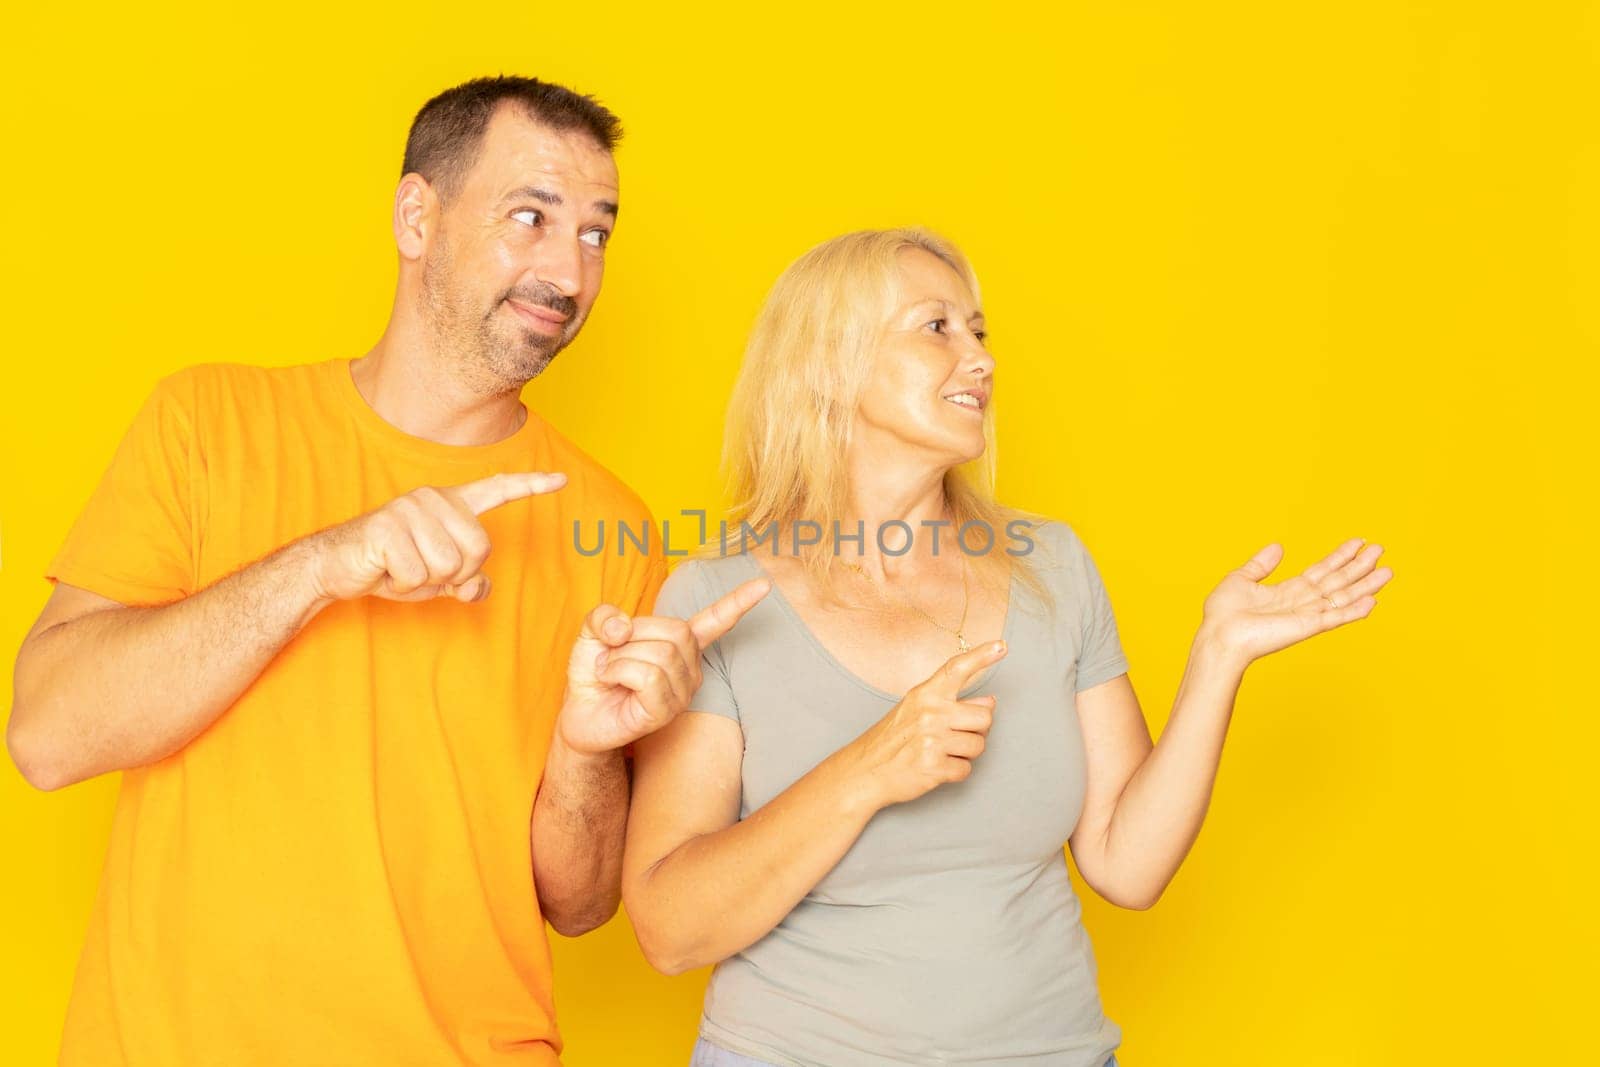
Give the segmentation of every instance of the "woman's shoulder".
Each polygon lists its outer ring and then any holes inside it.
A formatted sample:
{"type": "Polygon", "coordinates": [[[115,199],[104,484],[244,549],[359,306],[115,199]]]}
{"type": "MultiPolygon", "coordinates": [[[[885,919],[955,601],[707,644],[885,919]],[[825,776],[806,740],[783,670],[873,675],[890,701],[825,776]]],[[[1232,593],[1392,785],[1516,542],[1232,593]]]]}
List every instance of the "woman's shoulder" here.
{"type": "Polygon", "coordinates": [[[745,581],[759,576],[759,565],[744,555],[709,555],[686,558],[677,563],[664,582],[656,602],[655,614],[685,618],[703,609],[745,581]]]}
{"type": "Polygon", "coordinates": [[[1030,513],[1021,513],[1008,524],[1008,530],[1014,530],[1019,534],[1009,551],[1055,594],[1079,592],[1095,567],[1092,554],[1077,525],[1066,519],[1030,513]]]}
{"type": "Polygon", "coordinates": [[[1030,557],[1030,562],[1038,566],[1051,567],[1060,566],[1081,543],[1073,526],[1065,520],[1036,513],[1009,510],[1006,525],[1007,552],[1017,557],[1030,557]]]}

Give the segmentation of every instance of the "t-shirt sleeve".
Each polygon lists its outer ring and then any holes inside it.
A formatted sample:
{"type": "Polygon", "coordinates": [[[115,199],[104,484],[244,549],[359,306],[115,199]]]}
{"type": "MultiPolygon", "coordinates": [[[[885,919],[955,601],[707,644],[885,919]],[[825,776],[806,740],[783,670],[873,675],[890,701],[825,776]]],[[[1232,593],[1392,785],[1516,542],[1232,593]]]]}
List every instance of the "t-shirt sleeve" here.
{"type": "MultiPolygon", "coordinates": [[[[688,619],[718,598],[705,571],[705,564],[690,559],[681,564],[666,578],[655,604],[654,614],[659,616],[688,619]]],[[[723,646],[721,640],[712,643],[703,651],[701,659],[702,683],[689,705],[692,710],[719,715],[738,721],[739,712],[730,681],[728,666],[723,646]]]]}
{"type": "Polygon", "coordinates": [[[192,478],[197,469],[193,383],[188,373],[180,372],[159,382],[122,438],[110,464],[45,573],[46,578],[82,588],[127,605],[151,605],[174,601],[195,592],[198,542],[192,478]]]}
{"type": "Polygon", "coordinates": [[[1077,674],[1076,691],[1080,692],[1127,672],[1129,664],[1121,645],[1118,627],[1107,590],[1092,556],[1075,533],[1070,533],[1071,546],[1079,567],[1080,620],[1082,636],[1077,674]]]}
{"type": "Polygon", "coordinates": [[[667,576],[668,568],[659,526],[647,518],[650,528],[647,542],[649,551],[634,554],[636,565],[630,569],[626,582],[626,590],[616,599],[617,606],[630,616],[652,614],[660,590],[667,576]]]}

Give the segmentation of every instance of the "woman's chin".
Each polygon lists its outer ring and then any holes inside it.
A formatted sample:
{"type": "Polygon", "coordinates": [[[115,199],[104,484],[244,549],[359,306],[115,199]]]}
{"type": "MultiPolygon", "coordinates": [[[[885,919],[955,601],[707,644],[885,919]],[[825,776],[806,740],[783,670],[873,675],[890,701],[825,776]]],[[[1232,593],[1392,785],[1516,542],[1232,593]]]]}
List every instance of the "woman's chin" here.
{"type": "Polygon", "coordinates": [[[986,442],[980,437],[977,442],[969,444],[964,448],[957,451],[953,466],[960,466],[981,459],[986,451],[986,442]]]}

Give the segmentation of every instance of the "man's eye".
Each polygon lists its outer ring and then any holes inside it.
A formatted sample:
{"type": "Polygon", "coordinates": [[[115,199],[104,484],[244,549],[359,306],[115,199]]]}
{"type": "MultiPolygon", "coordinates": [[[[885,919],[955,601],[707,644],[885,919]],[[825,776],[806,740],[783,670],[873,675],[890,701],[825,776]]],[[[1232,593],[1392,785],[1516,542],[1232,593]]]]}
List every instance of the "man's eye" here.
{"type": "Polygon", "coordinates": [[[608,231],[596,229],[585,232],[580,238],[596,247],[603,247],[608,241],[610,235],[608,231]]]}
{"type": "Polygon", "coordinates": [[[542,214],[536,210],[530,209],[522,209],[513,213],[511,217],[516,220],[530,226],[538,224],[542,219],[542,214]]]}

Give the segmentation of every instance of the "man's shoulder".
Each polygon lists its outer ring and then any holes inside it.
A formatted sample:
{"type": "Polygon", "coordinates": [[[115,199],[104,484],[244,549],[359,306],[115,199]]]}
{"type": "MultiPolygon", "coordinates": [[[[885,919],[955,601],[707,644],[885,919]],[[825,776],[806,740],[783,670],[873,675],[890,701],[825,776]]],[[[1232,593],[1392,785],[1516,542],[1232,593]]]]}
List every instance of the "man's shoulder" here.
{"type": "Polygon", "coordinates": [[[632,522],[652,520],[652,513],[644,500],[628,483],[564,434],[547,419],[539,416],[544,426],[555,472],[567,474],[569,486],[580,488],[591,509],[598,508],[607,513],[607,517],[632,522]]]}
{"type": "Polygon", "coordinates": [[[218,404],[265,400],[268,396],[287,397],[298,394],[309,395],[325,380],[333,361],[272,366],[216,361],[190,365],[169,373],[157,382],[154,391],[157,396],[168,398],[193,409],[204,409],[218,404]]]}

